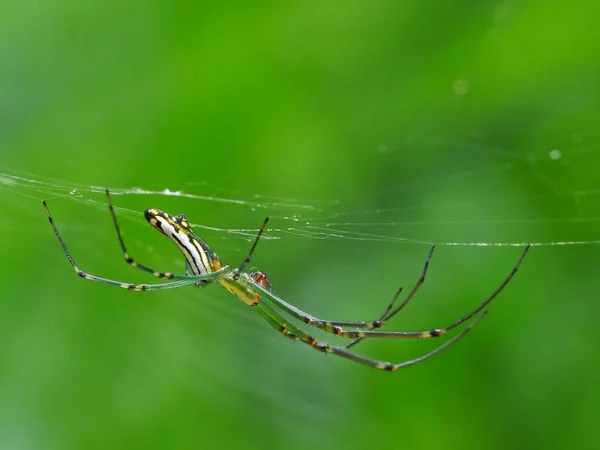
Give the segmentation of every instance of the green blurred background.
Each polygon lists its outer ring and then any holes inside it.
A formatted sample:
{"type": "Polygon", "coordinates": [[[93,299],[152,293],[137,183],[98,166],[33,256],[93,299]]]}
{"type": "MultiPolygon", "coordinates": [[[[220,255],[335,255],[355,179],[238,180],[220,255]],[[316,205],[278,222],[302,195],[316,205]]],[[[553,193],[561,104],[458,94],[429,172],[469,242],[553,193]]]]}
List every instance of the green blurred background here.
{"type": "MultiPolygon", "coordinates": [[[[0,6],[0,250],[0,449],[407,448],[482,449],[597,448],[600,360],[596,346],[599,274],[600,158],[599,25],[596,2],[491,1],[159,2],[45,2],[5,0],[0,6]],[[168,242],[146,225],[139,211],[151,206],[186,215],[226,263],[240,263],[251,241],[233,229],[255,230],[265,215],[272,215],[270,238],[260,243],[253,263],[268,273],[279,295],[307,311],[331,319],[374,319],[400,284],[407,289],[417,280],[429,245],[414,241],[462,244],[438,247],[426,284],[405,313],[390,325],[396,329],[438,328],[474,307],[499,285],[516,261],[522,248],[467,246],[467,242],[585,242],[581,245],[534,247],[514,280],[490,308],[490,313],[465,340],[423,364],[390,375],[319,353],[279,336],[250,309],[216,286],[139,294],[79,280],[73,275],[45,219],[40,200],[46,198],[78,263],[90,272],[126,281],[154,282],[123,264],[103,195],[95,187],[181,190],[201,197],[187,198],[155,194],[114,195],[125,237],[134,257],[161,270],[183,270],[181,258],[168,242]]],[[[439,342],[369,342],[356,349],[372,357],[399,361],[423,354],[439,342]]]]}

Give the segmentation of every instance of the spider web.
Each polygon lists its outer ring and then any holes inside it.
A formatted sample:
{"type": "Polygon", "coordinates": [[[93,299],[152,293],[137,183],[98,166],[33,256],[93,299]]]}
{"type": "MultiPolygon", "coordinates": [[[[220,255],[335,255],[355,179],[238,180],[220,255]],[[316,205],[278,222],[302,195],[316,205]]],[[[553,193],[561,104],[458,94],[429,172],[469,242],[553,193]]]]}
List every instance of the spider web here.
{"type": "MultiPolygon", "coordinates": [[[[87,271],[118,280],[149,282],[145,277],[124,267],[108,214],[105,188],[110,190],[129,251],[144,263],[161,270],[185,270],[181,256],[145,222],[142,212],[146,207],[157,207],[174,214],[184,212],[199,236],[206,240],[226,264],[241,263],[265,215],[272,219],[252,263],[268,272],[278,296],[320,317],[335,319],[375,319],[400,284],[408,291],[421,272],[423,259],[432,241],[447,251],[437,250],[423,295],[426,301],[396,317],[390,329],[414,329],[442,325],[478,304],[508,274],[526,243],[534,246],[518,279],[520,287],[539,286],[570,247],[573,260],[585,253],[580,250],[599,244],[600,187],[595,176],[563,180],[564,171],[584,171],[585,166],[596,167],[596,152],[564,155],[555,149],[524,158],[503,154],[498,163],[473,165],[444,171],[434,185],[427,181],[395,181],[389,189],[331,198],[278,197],[256,192],[226,188],[197,180],[160,187],[88,184],[6,169],[0,169],[0,199],[5,211],[0,221],[4,233],[3,250],[15,256],[21,247],[13,235],[35,240],[35,247],[67,271],[67,265],[49,228],[40,201],[47,200],[56,221],[78,263],[87,271]],[[532,183],[526,187],[505,183],[505,190],[494,189],[505,181],[524,177],[532,183]],[[458,297],[465,297],[462,306],[455,303],[458,297]]],[[[230,391],[256,396],[257,401],[279,403],[288,382],[287,374],[310,370],[311,386],[331,384],[321,382],[336,373],[331,367],[347,368],[347,362],[328,358],[326,364],[306,346],[296,345],[292,349],[265,325],[258,333],[255,328],[258,319],[246,310],[221,301],[206,301],[206,296],[229,296],[214,289],[202,291],[202,303],[192,292],[173,306],[172,319],[152,316],[152,309],[139,322],[162,333],[158,342],[181,359],[181,365],[194,371],[194,377],[215,378],[230,391]],[[235,355],[226,358],[208,343],[200,350],[186,346],[199,343],[200,337],[187,335],[200,326],[207,327],[222,340],[230,336],[235,345],[249,339],[246,347],[254,362],[267,354],[270,360],[285,361],[285,370],[277,377],[235,355]],[[238,361],[245,380],[206,361],[238,361]],[[257,388],[252,380],[266,378],[277,384],[277,389],[257,388]]],[[[357,351],[372,357],[399,361],[421,355],[439,343],[426,340],[403,345],[390,341],[365,342],[357,351]]],[[[550,306],[539,302],[561,288],[558,282],[542,287],[527,303],[536,318],[541,310],[551,319],[564,313],[560,302],[550,306]]],[[[333,416],[305,399],[315,394],[301,387],[293,393],[294,414],[332,421],[333,416]]],[[[495,320],[487,322],[487,329],[504,327],[503,314],[511,314],[515,298],[502,308],[494,308],[495,320]]],[[[93,307],[93,303],[70,299],[67,303],[70,316],[93,307]]],[[[319,396],[340,396],[320,388],[319,396]]],[[[544,337],[545,327],[540,324],[534,333],[544,337]]],[[[136,307],[136,303],[118,305],[118,309],[136,307]]],[[[72,286],[71,275],[65,275],[64,282],[72,286]]],[[[107,291],[99,288],[96,295],[103,297],[107,291]]],[[[327,342],[336,342],[334,336],[325,336],[327,342]]],[[[521,322],[510,319],[516,329],[521,322]]],[[[591,267],[583,257],[582,267],[591,267]]],[[[137,305],[135,315],[145,310],[137,305]]],[[[209,395],[198,386],[199,395],[209,395]]],[[[480,345],[481,337],[469,345],[480,345]]]]}
{"type": "MultiPolygon", "coordinates": [[[[508,2],[268,2],[260,3],[188,2],[184,4],[103,2],[101,10],[82,2],[6,2],[1,9],[3,103],[0,109],[0,246],[1,314],[0,448],[43,448],[215,446],[308,448],[481,447],[481,442],[514,447],[509,429],[517,430],[523,448],[594,448],[600,357],[593,349],[599,316],[600,126],[596,2],[508,2]],[[147,224],[141,211],[149,207],[186,215],[196,231],[228,265],[241,264],[265,215],[272,219],[251,263],[268,273],[278,296],[321,319],[375,320],[400,285],[408,293],[418,278],[432,242],[438,243],[425,283],[415,299],[386,329],[415,330],[443,326],[471,310],[503,282],[527,243],[534,245],[516,276],[471,335],[423,366],[390,376],[316,352],[308,346],[286,340],[228,292],[218,287],[135,293],[77,279],[48,225],[41,202],[45,198],[76,262],[88,272],[117,280],[150,283],[158,281],[125,265],[108,211],[104,189],[109,188],[129,251],[139,262],[162,271],[185,271],[181,253],[147,224]]],[[[422,355],[440,342],[365,340],[355,351],[369,357],[397,362],[422,355]]],[[[307,327],[319,340],[341,342],[307,327]]]]}
{"type": "MultiPolygon", "coordinates": [[[[263,239],[280,240],[324,240],[373,241],[385,243],[428,244],[435,242],[439,246],[468,247],[521,247],[527,244],[539,246],[597,245],[597,230],[600,187],[584,189],[563,189],[537,168],[543,165],[565,165],[561,150],[553,149],[546,156],[546,161],[529,162],[529,168],[545,191],[538,194],[524,193],[480,198],[467,192],[451,199],[433,191],[424,184],[406,185],[368,194],[361,198],[312,199],[275,197],[212,186],[205,182],[191,182],[155,190],[144,187],[129,187],[89,185],[32,174],[0,169],[0,189],[5,202],[14,201],[23,209],[35,206],[44,198],[53,204],[66,199],[80,204],[78,216],[85,215],[85,206],[106,209],[105,189],[109,189],[115,200],[115,207],[120,217],[136,221],[142,218],[142,211],[118,205],[122,198],[144,198],[145,207],[153,206],[157,198],[185,200],[186,215],[199,234],[210,232],[212,239],[248,241],[256,235],[257,228],[220,226],[214,220],[199,222],[193,211],[207,209],[206,205],[255,218],[246,225],[258,224],[265,215],[270,217],[270,225],[263,239]],[[357,209],[355,205],[359,200],[378,204],[381,199],[409,198],[407,204],[392,208],[357,209]],[[563,232],[548,239],[540,239],[530,233],[535,225],[560,224],[563,232]],[[539,216],[539,211],[525,207],[550,203],[560,216],[539,216]],[[472,234],[485,239],[463,239],[465,227],[472,234]],[[519,229],[516,240],[506,239],[507,231],[519,229]],[[411,204],[411,198],[418,192],[418,201],[411,204]],[[430,215],[430,219],[410,219],[430,215]]],[[[514,161],[446,174],[443,181],[477,179],[491,174],[509,176],[518,169],[514,161]]],[[[5,230],[24,225],[16,215],[3,217],[5,230]]],[[[179,212],[164,208],[169,212],[179,212]]]]}

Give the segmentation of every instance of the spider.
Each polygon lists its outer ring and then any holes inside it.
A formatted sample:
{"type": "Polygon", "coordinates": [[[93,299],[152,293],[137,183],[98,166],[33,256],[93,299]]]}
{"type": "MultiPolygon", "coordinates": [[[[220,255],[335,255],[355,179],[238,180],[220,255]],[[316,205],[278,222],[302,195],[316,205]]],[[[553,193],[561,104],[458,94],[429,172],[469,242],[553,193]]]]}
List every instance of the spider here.
{"type": "Polygon", "coordinates": [[[148,291],[174,288],[187,285],[206,286],[216,281],[246,304],[252,307],[274,328],[288,338],[300,341],[321,352],[334,354],[343,358],[378,369],[392,371],[417,364],[439,353],[466,335],[487,313],[485,309],[498,295],[514,277],[531,246],[527,245],[510,273],[493,293],[471,312],[445,327],[421,331],[384,331],[378,330],[397,314],[410,302],[424,282],[435,245],[431,246],[418,281],[402,303],[396,305],[403,288],[398,289],[392,299],[378,319],[373,321],[331,321],[317,318],[284,301],[272,292],[272,286],[266,273],[258,271],[250,272],[246,271],[259,241],[266,228],[268,216],[263,222],[246,257],[237,269],[222,264],[218,256],[204,241],[194,234],[184,214],[171,215],[157,209],[146,209],[144,215],[150,225],[170,239],[184,255],[186,271],[183,275],[157,271],[139,263],[130,256],[125,245],[108,189],[106,193],[109,210],[125,260],[129,265],[161,279],[170,280],[161,284],[133,284],[112,280],[87,273],[77,266],[55,224],[45,200],[43,205],[50,224],[66,257],[78,276],[85,279],[120,287],[131,291],[148,291]],[[473,318],[471,322],[464,330],[431,351],[419,357],[395,364],[365,357],[348,350],[363,339],[372,337],[387,338],[412,339],[440,337],[473,318]],[[338,346],[319,341],[289,321],[282,312],[308,325],[338,336],[352,340],[345,346],[338,346]]]}

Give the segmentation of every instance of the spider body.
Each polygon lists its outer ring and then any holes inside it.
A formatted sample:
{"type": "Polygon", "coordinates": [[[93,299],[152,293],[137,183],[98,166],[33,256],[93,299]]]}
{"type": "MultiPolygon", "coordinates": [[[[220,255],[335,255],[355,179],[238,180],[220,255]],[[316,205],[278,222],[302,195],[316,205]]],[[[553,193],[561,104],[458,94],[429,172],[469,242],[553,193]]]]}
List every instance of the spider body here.
{"type": "MultiPolygon", "coordinates": [[[[181,214],[174,216],[157,209],[150,208],[145,210],[144,215],[147,221],[157,230],[169,238],[177,246],[184,256],[186,261],[186,267],[189,267],[194,275],[199,276],[203,276],[220,270],[223,266],[220,260],[216,254],[207,244],[194,234],[185,216],[181,214]]],[[[202,285],[210,284],[213,280],[199,280],[197,284],[202,285]]],[[[129,255],[126,253],[125,260],[131,264],[129,255]]]]}
{"type": "Polygon", "coordinates": [[[256,306],[260,301],[261,295],[253,291],[250,287],[253,283],[257,283],[258,285],[270,290],[270,284],[263,284],[265,281],[268,282],[268,280],[262,272],[248,273],[238,273],[234,271],[224,276],[218,278],[217,280],[224,288],[237,297],[248,306],[256,306]]]}
{"type": "MultiPolygon", "coordinates": [[[[186,267],[189,267],[195,276],[204,276],[218,271],[224,267],[217,255],[203,240],[193,233],[185,216],[181,214],[174,216],[157,209],[150,208],[144,211],[145,219],[157,230],[169,238],[181,251],[186,261],[186,267]]],[[[245,273],[234,270],[226,273],[216,279],[222,286],[241,300],[247,305],[254,306],[260,301],[260,295],[248,287],[252,281],[265,289],[271,290],[271,284],[267,276],[262,272],[245,273]]],[[[196,281],[196,285],[205,286],[215,281],[214,279],[196,281]]],[[[132,259],[127,254],[126,261],[132,259]]],[[[156,272],[152,273],[156,276],[156,272]]]]}
{"type": "Polygon", "coordinates": [[[395,305],[403,289],[398,290],[379,318],[372,321],[334,321],[319,319],[286,302],[273,293],[270,281],[263,271],[249,272],[245,270],[267,225],[268,217],[262,224],[248,254],[240,266],[234,269],[222,264],[216,253],[200,238],[194,234],[186,217],[182,214],[174,216],[153,208],[145,210],[144,214],[149,224],[169,238],[179,249],[185,258],[186,273],[182,275],[157,271],[134,260],[127,251],[108,190],[106,190],[107,201],[117,235],[125,260],[128,264],[155,277],[169,281],[159,284],[134,284],[108,279],[87,273],[77,266],[55,224],[45,201],[43,203],[49,221],[63,251],[78,277],[135,291],[163,290],[187,285],[206,286],[216,281],[248,306],[252,306],[271,326],[288,338],[302,342],[321,352],[330,353],[374,368],[391,371],[419,363],[435,355],[465,336],[487,313],[485,309],[510,282],[530,249],[530,245],[526,245],[514,268],[495,291],[472,311],[445,327],[419,331],[380,331],[379,328],[383,326],[409,303],[423,284],[435,246],[431,246],[419,279],[411,291],[400,305],[395,305]],[[416,358],[395,364],[376,360],[352,352],[348,349],[365,338],[382,338],[411,339],[440,337],[469,321],[471,321],[462,331],[428,353],[416,358]],[[284,314],[311,326],[344,338],[353,339],[347,346],[337,346],[319,341],[292,323],[284,314]]]}

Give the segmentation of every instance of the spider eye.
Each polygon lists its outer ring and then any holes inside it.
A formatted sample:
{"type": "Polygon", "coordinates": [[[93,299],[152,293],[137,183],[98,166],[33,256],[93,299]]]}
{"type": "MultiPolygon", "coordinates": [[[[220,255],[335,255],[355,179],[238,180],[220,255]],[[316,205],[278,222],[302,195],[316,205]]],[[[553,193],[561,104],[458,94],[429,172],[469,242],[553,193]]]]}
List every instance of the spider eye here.
{"type": "Polygon", "coordinates": [[[182,227],[186,229],[189,229],[190,227],[186,217],[184,214],[179,214],[175,216],[175,218],[176,222],[182,227]]]}

